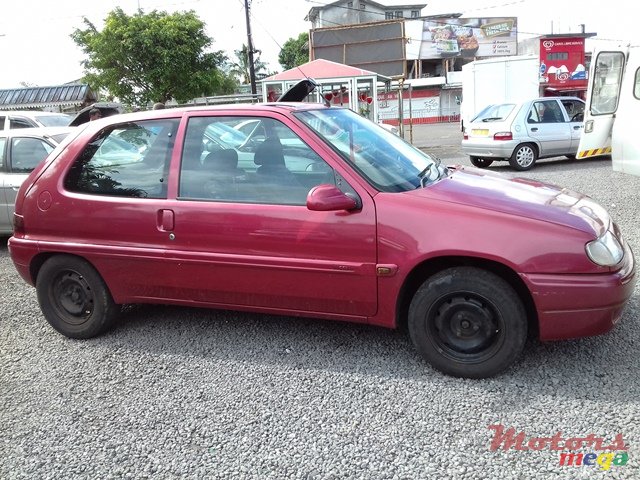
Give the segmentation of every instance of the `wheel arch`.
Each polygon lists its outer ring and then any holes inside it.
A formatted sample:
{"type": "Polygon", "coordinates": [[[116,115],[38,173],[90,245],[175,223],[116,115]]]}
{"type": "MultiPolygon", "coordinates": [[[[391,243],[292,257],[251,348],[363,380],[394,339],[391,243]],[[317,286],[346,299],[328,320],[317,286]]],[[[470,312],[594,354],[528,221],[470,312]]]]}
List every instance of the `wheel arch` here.
{"type": "Polygon", "coordinates": [[[34,285],[35,285],[39,273],[41,269],[45,262],[51,258],[59,255],[63,255],[69,257],[74,257],[87,262],[101,277],[100,273],[93,264],[93,263],[83,256],[70,253],[62,252],[42,252],[34,256],[30,263],[29,268],[30,276],[34,285]]]}
{"type": "Polygon", "coordinates": [[[416,292],[426,279],[443,270],[454,267],[476,267],[494,273],[511,285],[522,302],[525,310],[530,334],[537,336],[539,331],[538,318],[533,298],[525,283],[513,269],[501,263],[483,258],[464,256],[445,256],[428,259],[415,266],[405,279],[399,293],[396,308],[396,323],[398,327],[406,329],[407,325],[409,305],[416,292]]]}

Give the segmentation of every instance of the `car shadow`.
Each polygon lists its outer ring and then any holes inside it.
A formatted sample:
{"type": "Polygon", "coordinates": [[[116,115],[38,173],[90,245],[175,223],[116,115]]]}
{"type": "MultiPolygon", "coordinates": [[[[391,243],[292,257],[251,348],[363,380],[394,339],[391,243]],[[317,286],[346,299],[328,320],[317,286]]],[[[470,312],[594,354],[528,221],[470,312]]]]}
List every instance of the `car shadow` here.
{"type": "Polygon", "coordinates": [[[519,175],[526,174],[535,174],[536,171],[545,171],[552,170],[562,172],[574,170],[581,165],[587,168],[605,169],[612,170],[611,159],[606,157],[597,157],[586,159],[568,159],[564,157],[553,157],[555,158],[542,159],[538,160],[532,169],[527,171],[518,171],[511,167],[508,162],[496,162],[486,169],[519,175]]]}
{"type": "Polygon", "coordinates": [[[520,410],[524,404],[549,395],[573,398],[587,396],[593,400],[603,399],[626,403],[636,401],[640,392],[637,383],[628,381],[628,365],[634,365],[640,338],[634,320],[639,304],[634,296],[619,326],[604,336],[575,340],[542,343],[530,338],[521,359],[505,372],[491,379],[480,380],[456,379],[439,373],[420,357],[404,330],[389,330],[378,327],[312,319],[181,307],[140,305],[126,307],[120,322],[115,329],[94,341],[133,352],[148,351],[155,354],[183,356],[187,363],[192,356],[294,370],[334,372],[442,385],[456,382],[463,387],[490,393],[505,392],[491,397],[499,411],[520,410]],[[518,399],[517,403],[505,404],[503,398],[518,399]]]}

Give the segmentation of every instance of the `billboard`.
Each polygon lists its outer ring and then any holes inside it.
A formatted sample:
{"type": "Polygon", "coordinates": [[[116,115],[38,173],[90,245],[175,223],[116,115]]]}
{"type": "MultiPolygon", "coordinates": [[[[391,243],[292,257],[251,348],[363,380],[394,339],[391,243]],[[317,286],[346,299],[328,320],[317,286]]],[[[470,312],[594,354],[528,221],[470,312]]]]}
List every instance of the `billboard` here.
{"type": "Polygon", "coordinates": [[[405,27],[407,35],[410,39],[411,47],[407,47],[407,59],[411,60],[420,59],[442,59],[454,57],[484,57],[517,55],[517,17],[485,17],[483,18],[444,18],[406,21],[405,27]]]}
{"type": "Polygon", "coordinates": [[[405,38],[403,21],[381,22],[315,29],[310,31],[310,42],[311,60],[323,59],[371,71],[389,77],[405,76],[405,38]]]}

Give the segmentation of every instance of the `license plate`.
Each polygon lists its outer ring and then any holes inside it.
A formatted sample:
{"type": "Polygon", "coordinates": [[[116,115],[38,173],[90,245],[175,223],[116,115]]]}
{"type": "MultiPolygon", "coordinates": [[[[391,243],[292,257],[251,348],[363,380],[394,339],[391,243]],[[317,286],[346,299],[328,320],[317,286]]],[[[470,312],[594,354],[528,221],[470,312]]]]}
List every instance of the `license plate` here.
{"type": "Polygon", "coordinates": [[[489,130],[487,129],[472,129],[472,135],[477,136],[488,136],[489,132],[489,130]]]}

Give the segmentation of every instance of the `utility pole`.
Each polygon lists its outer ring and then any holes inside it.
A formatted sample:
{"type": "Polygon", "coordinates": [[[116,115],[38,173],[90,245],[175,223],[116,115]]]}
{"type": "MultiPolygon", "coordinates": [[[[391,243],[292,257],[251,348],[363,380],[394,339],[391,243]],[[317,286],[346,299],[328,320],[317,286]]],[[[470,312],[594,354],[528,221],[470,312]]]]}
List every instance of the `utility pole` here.
{"type": "Polygon", "coordinates": [[[248,57],[249,69],[251,88],[251,93],[255,95],[257,92],[255,75],[254,60],[253,56],[254,50],[252,39],[251,29],[250,22],[250,0],[245,0],[245,4],[246,24],[248,41],[247,50],[248,57]]]}

